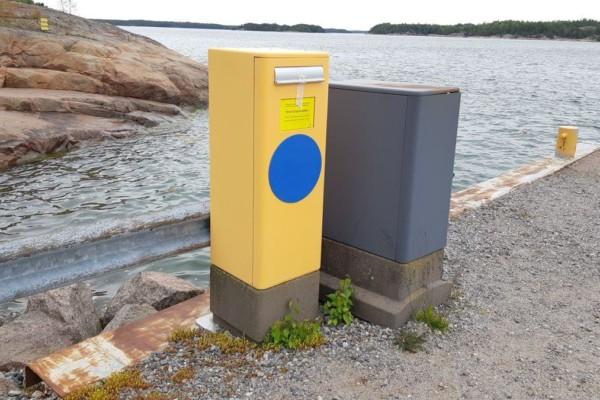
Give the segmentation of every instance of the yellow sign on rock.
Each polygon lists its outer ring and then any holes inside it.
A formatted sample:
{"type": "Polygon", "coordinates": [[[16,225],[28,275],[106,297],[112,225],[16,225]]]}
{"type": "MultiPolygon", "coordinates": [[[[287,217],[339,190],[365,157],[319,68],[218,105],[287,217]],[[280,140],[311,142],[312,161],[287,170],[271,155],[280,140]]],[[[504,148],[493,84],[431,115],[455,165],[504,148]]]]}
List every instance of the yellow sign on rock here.
{"type": "Polygon", "coordinates": [[[40,27],[41,31],[48,31],[49,29],[49,25],[48,18],[42,17],[39,19],[40,23],[40,27]]]}
{"type": "Polygon", "coordinates": [[[315,101],[315,97],[302,98],[302,106],[298,108],[298,99],[294,98],[284,99],[280,99],[280,131],[286,131],[308,129],[314,127],[315,101]]]}

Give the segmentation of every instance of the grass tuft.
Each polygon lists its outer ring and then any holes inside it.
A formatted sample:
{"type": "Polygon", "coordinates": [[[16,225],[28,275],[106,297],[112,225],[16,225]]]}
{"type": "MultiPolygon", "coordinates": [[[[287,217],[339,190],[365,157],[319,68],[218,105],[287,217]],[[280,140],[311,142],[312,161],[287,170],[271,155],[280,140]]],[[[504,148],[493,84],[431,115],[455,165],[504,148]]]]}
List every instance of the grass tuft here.
{"type": "Polygon", "coordinates": [[[269,349],[278,350],[283,347],[292,350],[301,350],[319,347],[327,342],[321,330],[321,326],[319,321],[305,320],[307,321],[297,321],[288,313],[282,320],[276,321],[270,329],[265,339],[264,346],[269,349]]]}
{"type": "Polygon", "coordinates": [[[402,351],[407,352],[414,353],[422,351],[425,340],[422,335],[417,334],[412,332],[407,332],[403,331],[397,336],[395,341],[396,343],[402,351]]]}
{"type": "Polygon", "coordinates": [[[191,366],[187,366],[182,368],[171,377],[171,380],[175,383],[182,383],[193,378],[195,376],[196,370],[191,366]]]}
{"type": "Polygon", "coordinates": [[[415,320],[421,322],[425,323],[431,330],[436,330],[442,332],[447,332],[449,325],[449,321],[433,308],[433,306],[430,306],[425,309],[421,310],[416,313],[415,320]]]}
{"type": "Polygon", "coordinates": [[[257,348],[257,345],[245,338],[237,337],[232,336],[229,332],[217,332],[203,331],[198,334],[197,347],[201,350],[206,350],[213,346],[217,347],[223,354],[241,354],[257,348]]]}
{"type": "Polygon", "coordinates": [[[169,336],[168,341],[172,343],[182,343],[189,342],[193,341],[196,337],[200,335],[200,331],[195,328],[178,328],[173,330],[169,336]]]}
{"type": "Polygon", "coordinates": [[[118,400],[121,392],[125,389],[144,389],[149,386],[143,379],[140,372],[137,370],[130,369],[114,373],[105,380],[99,384],[91,385],[81,388],[66,396],[64,400],[118,400]]]}

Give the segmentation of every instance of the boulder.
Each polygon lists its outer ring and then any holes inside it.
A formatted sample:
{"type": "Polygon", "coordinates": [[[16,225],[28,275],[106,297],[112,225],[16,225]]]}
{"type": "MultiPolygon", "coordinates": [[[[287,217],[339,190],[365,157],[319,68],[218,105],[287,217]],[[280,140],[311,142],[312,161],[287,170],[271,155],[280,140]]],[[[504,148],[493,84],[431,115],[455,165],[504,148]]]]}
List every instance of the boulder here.
{"type": "Polygon", "coordinates": [[[4,86],[11,88],[28,88],[58,90],[65,90],[78,91],[92,93],[102,93],[104,84],[96,79],[77,73],[31,68],[6,68],[4,74],[4,86]]]}
{"type": "Polygon", "coordinates": [[[181,105],[202,105],[207,103],[207,67],[173,51],[152,40],[108,24],[89,20],[50,9],[12,2],[0,2],[0,67],[12,68],[4,86],[26,88],[74,90],[117,96],[133,97],[181,105]],[[40,32],[38,24],[28,24],[32,19],[36,21],[41,12],[49,19],[50,32],[40,32]]]}
{"type": "Polygon", "coordinates": [[[184,280],[169,274],[157,272],[141,272],[136,275],[125,283],[117,292],[107,307],[102,320],[104,324],[108,324],[113,318],[117,312],[127,304],[146,304],[150,305],[157,310],[161,310],[189,299],[203,293],[203,289],[199,288],[184,280]]]}
{"type": "Polygon", "coordinates": [[[115,330],[123,326],[151,315],[158,311],[148,304],[126,304],[117,312],[108,325],[104,328],[103,332],[115,330]]]}
{"type": "Polygon", "coordinates": [[[208,97],[208,79],[206,67],[148,38],[131,33],[109,24],[88,20],[51,9],[10,1],[0,1],[0,120],[0,170],[39,159],[54,152],[68,151],[76,144],[107,137],[118,138],[144,132],[143,128],[168,122],[182,113],[177,105],[197,107],[206,105],[208,97]],[[40,32],[38,17],[43,16],[49,19],[50,32],[40,32]],[[29,118],[23,118],[22,112],[34,114],[29,118]],[[74,117],[56,116],[56,113],[70,114],[74,117]]]}
{"type": "Polygon", "coordinates": [[[141,133],[145,128],[161,124],[178,123],[181,110],[175,105],[152,102],[129,98],[112,98],[105,96],[77,92],[5,88],[0,90],[0,157],[0,171],[14,166],[41,159],[50,154],[68,151],[83,143],[122,138],[141,133]]]}
{"type": "Polygon", "coordinates": [[[67,332],[68,338],[75,342],[78,342],[90,337],[97,335],[101,330],[100,321],[95,309],[92,296],[92,291],[89,285],[80,282],[69,286],[48,291],[44,293],[29,297],[27,305],[26,314],[36,311],[41,312],[61,323],[63,327],[67,332]]]}
{"type": "Polygon", "coordinates": [[[182,114],[182,110],[178,106],[132,98],[121,97],[117,98],[95,94],[61,90],[17,89],[5,88],[0,90],[0,109],[7,111],[15,111],[43,113],[55,112],[62,113],[70,113],[117,119],[125,119],[133,121],[142,114],[146,114],[149,119],[158,113],[167,116],[177,116],[182,114]]]}
{"type": "Polygon", "coordinates": [[[53,318],[41,311],[32,311],[24,314],[12,321],[0,327],[0,370],[6,370],[21,366],[30,361],[50,354],[58,350],[71,345],[77,342],[71,338],[71,329],[63,322],[53,318]]]}

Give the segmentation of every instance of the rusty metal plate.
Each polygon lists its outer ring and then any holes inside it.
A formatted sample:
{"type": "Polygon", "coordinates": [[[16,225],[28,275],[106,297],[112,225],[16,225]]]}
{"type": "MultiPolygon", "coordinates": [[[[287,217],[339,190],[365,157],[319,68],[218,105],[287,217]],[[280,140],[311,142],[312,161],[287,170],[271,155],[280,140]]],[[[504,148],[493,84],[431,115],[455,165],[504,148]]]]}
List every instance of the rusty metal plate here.
{"type": "Polygon", "coordinates": [[[156,313],[146,318],[124,326],[114,331],[104,333],[34,361],[27,364],[25,374],[25,387],[44,381],[62,398],[76,389],[96,382],[109,376],[113,373],[141,362],[152,353],[162,350],[167,346],[170,333],[175,329],[185,327],[195,327],[195,320],[209,312],[210,296],[209,291],[184,302],[156,313]]]}

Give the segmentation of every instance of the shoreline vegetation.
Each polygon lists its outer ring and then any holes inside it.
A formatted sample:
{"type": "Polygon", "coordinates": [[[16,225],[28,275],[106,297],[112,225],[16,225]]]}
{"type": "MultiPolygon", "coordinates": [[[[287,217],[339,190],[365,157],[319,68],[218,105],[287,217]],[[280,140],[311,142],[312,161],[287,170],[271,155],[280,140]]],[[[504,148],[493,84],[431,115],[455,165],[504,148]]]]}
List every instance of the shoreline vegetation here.
{"type": "Polygon", "coordinates": [[[587,19],[572,21],[559,21],[537,22],[508,20],[477,24],[436,25],[432,24],[395,24],[385,23],[376,25],[369,30],[370,34],[423,35],[469,37],[494,37],[540,39],[562,39],[581,40],[600,41],[600,21],[587,19]]]}
{"type": "Polygon", "coordinates": [[[290,25],[271,23],[247,23],[240,25],[227,25],[211,23],[182,22],[166,21],[136,20],[94,19],[95,21],[107,23],[118,26],[158,27],[173,28],[202,29],[231,30],[254,31],[283,32],[329,33],[365,33],[362,31],[352,31],[344,29],[324,28],[318,25],[308,24],[300,24],[290,25]]]}
{"type": "Polygon", "coordinates": [[[478,24],[462,24],[448,25],[426,24],[399,24],[383,23],[374,26],[368,31],[327,28],[311,24],[284,25],[273,23],[247,23],[240,25],[227,25],[211,23],[180,22],[168,21],[133,20],[97,19],[97,21],[119,26],[130,26],[153,27],[204,29],[255,31],[282,32],[333,33],[363,33],[385,35],[441,36],[462,37],[487,37],[519,39],[558,39],[600,41],[600,21],[588,19],[572,21],[532,21],[504,20],[478,24]]]}

